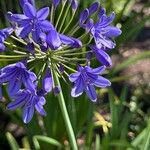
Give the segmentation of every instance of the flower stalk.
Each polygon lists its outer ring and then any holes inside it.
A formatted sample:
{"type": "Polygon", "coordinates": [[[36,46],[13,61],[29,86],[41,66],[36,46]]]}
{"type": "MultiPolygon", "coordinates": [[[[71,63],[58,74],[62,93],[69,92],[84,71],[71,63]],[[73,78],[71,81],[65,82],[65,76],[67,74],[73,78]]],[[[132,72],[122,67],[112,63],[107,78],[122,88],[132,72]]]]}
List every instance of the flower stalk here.
{"type": "MultiPolygon", "coordinates": [[[[71,124],[71,123],[68,112],[67,111],[67,110],[64,98],[63,93],[61,90],[58,96],[59,103],[61,110],[65,123],[66,129],[68,133],[69,138],[71,145],[72,149],[74,150],[78,150],[77,144],[75,136],[72,125],[71,124]]],[[[54,75],[56,82],[56,83],[61,89],[61,85],[58,77],[56,72],[54,70],[54,75]]]]}

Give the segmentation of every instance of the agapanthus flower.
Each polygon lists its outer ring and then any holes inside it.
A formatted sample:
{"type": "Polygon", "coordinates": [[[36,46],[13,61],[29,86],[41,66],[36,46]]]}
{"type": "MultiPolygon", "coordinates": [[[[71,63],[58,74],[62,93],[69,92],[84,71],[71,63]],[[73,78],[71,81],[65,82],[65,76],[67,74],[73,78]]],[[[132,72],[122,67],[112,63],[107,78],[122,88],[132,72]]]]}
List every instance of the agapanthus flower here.
{"type": "Polygon", "coordinates": [[[53,85],[53,81],[51,72],[49,68],[47,69],[42,81],[42,89],[47,93],[52,91],[53,85]]]}
{"type": "Polygon", "coordinates": [[[22,116],[24,123],[29,123],[31,120],[34,114],[35,108],[36,110],[40,115],[45,116],[46,114],[45,109],[44,111],[43,105],[44,105],[46,101],[44,97],[39,95],[36,94],[38,93],[32,92],[29,90],[22,90],[24,91],[20,91],[13,97],[14,101],[12,101],[9,105],[8,103],[7,109],[10,110],[14,110],[18,108],[23,108],[23,112],[22,116]]]}
{"type": "Polygon", "coordinates": [[[56,33],[58,32],[54,29],[55,30],[50,30],[47,37],[47,43],[49,47],[53,50],[55,50],[62,46],[63,45],[69,45],[67,46],[78,48],[82,46],[82,42],[79,40],[72,37],[67,36],[62,34],[56,33]]]}
{"type": "Polygon", "coordinates": [[[28,71],[25,66],[22,62],[18,62],[18,63],[10,65],[7,66],[1,69],[0,81],[0,85],[1,84],[8,82],[8,92],[10,95],[11,96],[15,95],[21,88],[23,84],[27,89],[28,89],[32,91],[35,91],[35,86],[34,82],[36,79],[36,75],[32,72],[28,71]]]}
{"type": "Polygon", "coordinates": [[[102,49],[97,48],[97,46],[90,46],[90,47],[95,55],[98,61],[102,64],[109,67],[110,66],[112,65],[112,61],[110,57],[106,52],[109,51],[105,48],[100,48],[102,49]]]}
{"type": "Polygon", "coordinates": [[[52,2],[55,8],[60,4],[60,0],[52,0],[52,2]]]}
{"type": "Polygon", "coordinates": [[[29,3],[28,2],[23,5],[23,10],[24,14],[14,14],[8,13],[10,14],[9,18],[11,22],[16,22],[19,26],[21,30],[19,30],[19,35],[21,38],[25,38],[28,37],[29,33],[32,33],[32,37],[35,42],[38,42],[40,38],[40,34],[43,32],[47,32],[53,29],[53,25],[48,21],[45,19],[48,17],[49,13],[49,7],[47,7],[43,8],[38,11],[36,11],[35,7],[29,3]]]}
{"type": "Polygon", "coordinates": [[[35,6],[35,0],[20,0],[20,4],[23,9],[24,5],[24,4],[28,2],[29,3],[34,6],[35,6]]]}
{"type": "Polygon", "coordinates": [[[78,72],[74,73],[69,76],[70,81],[73,82],[74,82],[74,87],[73,85],[72,91],[71,93],[72,97],[77,97],[79,96],[85,91],[87,95],[90,99],[91,100],[95,102],[97,99],[97,95],[94,86],[104,88],[111,85],[110,81],[101,76],[98,75],[102,73],[103,73],[106,67],[104,66],[93,69],[92,68],[88,66],[82,67],[83,66],[78,66],[78,72]]]}
{"type": "Polygon", "coordinates": [[[0,52],[2,52],[6,49],[5,48],[4,42],[13,31],[13,28],[9,27],[10,28],[7,28],[0,30],[0,52]]]}
{"type": "Polygon", "coordinates": [[[4,51],[6,46],[8,46],[8,54],[3,54],[6,61],[8,58],[8,65],[0,70],[0,100],[2,97],[2,86],[6,86],[9,95],[12,100],[7,108],[10,110],[14,110],[21,107],[24,111],[22,116],[25,123],[28,123],[33,117],[35,109],[40,115],[45,116],[46,114],[43,107],[46,101],[44,97],[52,91],[57,96],[65,88],[60,85],[63,81],[69,85],[68,78],[74,84],[71,92],[71,97],[79,97],[84,91],[91,101],[95,102],[98,98],[95,87],[105,88],[111,85],[110,81],[104,77],[100,76],[106,68],[112,65],[111,57],[107,53],[107,51],[115,47],[115,43],[113,38],[121,34],[121,30],[111,25],[111,24],[115,16],[113,12],[110,16],[107,16],[105,10],[100,6],[99,2],[95,2],[90,6],[81,12],[79,17],[78,7],[79,3],[77,0],[51,0],[51,13],[49,13],[49,7],[45,7],[37,11],[34,0],[20,0],[20,4],[24,14],[14,14],[8,11],[8,18],[12,27],[0,30],[0,51],[4,51]],[[93,62],[93,56],[103,65],[94,69],[91,67],[93,62]],[[55,13],[61,6],[62,6],[60,13],[55,13]],[[9,64],[10,60],[14,62],[14,64],[9,64]],[[12,33],[8,42],[7,38],[12,33]],[[50,14],[50,20],[46,20],[50,14]],[[98,18],[98,21],[97,21],[92,18],[98,18]],[[75,67],[78,63],[78,69],[75,67]],[[62,4],[59,8],[60,1],[62,4]],[[80,20],[79,21],[75,23],[76,20],[80,20]],[[98,14],[98,16],[92,16],[98,14]],[[13,30],[15,34],[12,34],[13,30]],[[64,80],[60,82],[59,80],[64,80]]]}
{"type": "Polygon", "coordinates": [[[111,25],[111,24],[113,21],[115,17],[115,14],[113,13],[109,16],[107,16],[105,10],[103,9],[102,8],[99,14],[99,19],[97,23],[95,24],[94,25],[92,29],[91,28],[91,33],[93,36],[95,40],[96,44],[96,45],[98,48],[102,48],[102,47],[111,49],[115,47],[115,43],[112,40],[112,38],[119,36],[121,34],[121,30],[118,28],[111,25]]]}

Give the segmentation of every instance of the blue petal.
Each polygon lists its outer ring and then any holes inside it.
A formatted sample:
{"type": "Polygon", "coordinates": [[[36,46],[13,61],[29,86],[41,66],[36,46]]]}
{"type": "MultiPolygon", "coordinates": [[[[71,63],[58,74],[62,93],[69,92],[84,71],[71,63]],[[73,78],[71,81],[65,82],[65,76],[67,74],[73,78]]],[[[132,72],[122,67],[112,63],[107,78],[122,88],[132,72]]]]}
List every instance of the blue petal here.
{"type": "Polygon", "coordinates": [[[46,116],[46,113],[43,107],[43,106],[38,103],[34,105],[36,106],[35,107],[37,111],[38,111],[40,115],[45,116],[46,116]]]}
{"type": "Polygon", "coordinates": [[[39,24],[39,26],[43,31],[47,31],[46,32],[51,30],[55,28],[53,26],[49,21],[45,20],[43,21],[39,21],[38,26],[39,24]]]}
{"type": "Polygon", "coordinates": [[[84,84],[82,78],[79,78],[76,82],[73,88],[72,87],[71,96],[74,97],[78,97],[78,96],[82,95],[84,88],[84,84]]]}
{"type": "Polygon", "coordinates": [[[89,15],[89,11],[90,10],[86,9],[85,10],[81,12],[79,22],[81,26],[87,19],[89,15]]]}
{"type": "Polygon", "coordinates": [[[70,45],[74,43],[74,41],[69,37],[62,34],[59,34],[60,40],[61,40],[63,44],[68,45],[70,45]]]}
{"type": "Polygon", "coordinates": [[[97,95],[95,90],[94,85],[88,85],[85,87],[85,91],[87,95],[90,99],[91,100],[94,102],[96,102],[97,98],[97,95]]]}
{"type": "Polygon", "coordinates": [[[99,49],[103,47],[101,46],[109,48],[110,49],[116,48],[114,47],[116,46],[114,42],[112,42],[109,38],[97,36],[95,38],[96,45],[99,49]]]}
{"type": "Polygon", "coordinates": [[[111,38],[112,37],[116,37],[120,35],[122,33],[120,29],[119,28],[110,26],[110,27],[105,28],[107,31],[106,35],[105,33],[106,36],[111,38]]]}
{"type": "Polygon", "coordinates": [[[0,52],[4,52],[5,50],[5,45],[2,43],[0,43],[0,52]]]}
{"type": "Polygon", "coordinates": [[[42,84],[43,88],[46,92],[50,92],[52,90],[53,84],[52,77],[51,73],[49,69],[47,69],[46,73],[42,81],[42,84]]]}
{"type": "Polygon", "coordinates": [[[28,2],[29,3],[34,6],[35,6],[35,1],[33,0],[20,0],[20,4],[23,9],[24,4],[28,2]]]}
{"type": "Polygon", "coordinates": [[[23,110],[23,115],[22,116],[24,123],[29,123],[31,120],[33,116],[34,112],[34,106],[27,107],[25,106],[23,110]]]}
{"type": "Polygon", "coordinates": [[[86,29],[88,33],[91,29],[92,29],[94,25],[94,21],[91,19],[89,19],[86,24],[86,29]]]}
{"type": "Polygon", "coordinates": [[[0,76],[0,84],[1,84],[10,80],[13,75],[11,71],[10,73],[2,73],[0,76]]]}
{"type": "Polygon", "coordinates": [[[32,72],[29,72],[28,70],[28,74],[31,81],[33,82],[37,79],[36,75],[32,72]]]}
{"type": "Polygon", "coordinates": [[[52,0],[52,2],[55,8],[59,5],[60,1],[61,0],[52,0]]]}
{"type": "Polygon", "coordinates": [[[22,80],[26,88],[30,90],[31,92],[35,92],[36,85],[35,85],[29,77],[29,75],[26,71],[23,75],[22,73],[22,80]]]}
{"type": "Polygon", "coordinates": [[[38,29],[32,30],[32,38],[34,41],[34,42],[38,43],[40,40],[40,36],[41,32],[39,28],[38,29]]]}
{"type": "Polygon", "coordinates": [[[36,16],[36,11],[35,7],[34,7],[29,3],[28,2],[24,4],[23,9],[24,13],[27,17],[32,18],[36,16]]]}
{"type": "Polygon", "coordinates": [[[77,73],[74,73],[69,76],[69,80],[72,82],[75,82],[79,77],[81,73],[79,72],[75,72],[77,73]]]}
{"type": "Polygon", "coordinates": [[[49,7],[47,7],[40,9],[37,13],[37,18],[40,20],[44,20],[48,17],[49,13],[49,7]]]}
{"type": "Polygon", "coordinates": [[[97,11],[99,7],[99,2],[97,2],[93,3],[88,9],[89,11],[89,15],[91,15],[97,11]]]}
{"type": "Polygon", "coordinates": [[[29,24],[30,25],[26,25],[21,31],[20,35],[18,35],[22,38],[26,38],[28,35],[32,30],[32,26],[29,24]]]}
{"type": "Polygon", "coordinates": [[[76,0],[72,0],[72,1],[71,5],[73,10],[75,11],[78,7],[79,3],[78,5],[79,2],[76,0]]]}
{"type": "Polygon", "coordinates": [[[50,30],[47,37],[47,42],[52,50],[54,50],[60,47],[62,43],[57,32],[54,30],[50,30]]]}
{"type": "Polygon", "coordinates": [[[10,110],[16,110],[16,109],[24,106],[26,102],[26,98],[27,97],[23,96],[19,98],[14,100],[14,101],[8,104],[7,109],[10,110]]]}
{"type": "Polygon", "coordinates": [[[17,22],[18,23],[22,20],[26,19],[30,19],[28,17],[22,14],[13,14],[10,12],[7,13],[7,14],[9,21],[13,22],[17,22]]]}
{"type": "Polygon", "coordinates": [[[97,80],[96,80],[94,84],[95,86],[104,88],[108,86],[111,86],[111,82],[105,78],[100,76],[99,76],[97,80]]]}
{"type": "Polygon", "coordinates": [[[46,101],[44,97],[40,97],[39,100],[39,102],[37,102],[41,105],[43,105],[47,102],[46,101]]]}
{"type": "Polygon", "coordinates": [[[104,50],[98,49],[94,51],[96,56],[97,60],[103,64],[103,65],[107,66],[111,66],[112,64],[111,58],[110,57],[104,50]]]}
{"type": "Polygon", "coordinates": [[[93,69],[89,67],[86,68],[87,72],[89,72],[93,74],[99,75],[99,74],[103,73],[106,68],[106,66],[103,66],[93,69]]]}
{"type": "Polygon", "coordinates": [[[10,81],[8,87],[8,92],[10,96],[13,96],[14,95],[20,90],[22,82],[17,79],[16,80],[14,79],[10,81]]]}

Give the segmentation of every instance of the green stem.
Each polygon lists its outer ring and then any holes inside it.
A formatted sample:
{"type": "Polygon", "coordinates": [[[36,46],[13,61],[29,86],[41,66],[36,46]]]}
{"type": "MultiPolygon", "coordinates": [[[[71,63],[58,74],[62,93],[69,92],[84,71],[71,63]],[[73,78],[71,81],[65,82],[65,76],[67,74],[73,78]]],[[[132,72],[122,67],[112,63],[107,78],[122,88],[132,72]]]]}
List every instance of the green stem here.
{"type": "Polygon", "coordinates": [[[27,43],[20,39],[12,35],[10,37],[18,42],[22,43],[23,45],[27,45],[27,43]]]}
{"type": "Polygon", "coordinates": [[[69,4],[66,9],[66,11],[63,17],[63,19],[60,26],[58,30],[58,32],[60,32],[64,24],[69,11],[70,5],[71,4],[69,4]]]}
{"type": "Polygon", "coordinates": [[[63,2],[61,11],[58,18],[56,23],[55,28],[57,28],[60,20],[63,13],[63,11],[65,7],[67,1],[63,2]]]}
{"type": "Polygon", "coordinates": [[[65,28],[62,32],[62,34],[66,31],[72,22],[74,18],[76,11],[73,11],[72,17],[71,18],[69,22],[65,28]]]}
{"type": "Polygon", "coordinates": [[[74,56],[79,55],[86,54],[90,52],[93,52],[91,51],[87,51],[85,52],[73,53],[69,53],[62,55],[65,56],[74,56]]]}
{"type": "MultiPolygon", "coordinates": [[[[77,144],[76,141],[75,136],[71,123],[67,110],[67,109],[64,98],[62,91],[61,91],[59,95],[58,96],[59,103],[62,113],[65,123],[67,132],[68,132],[69,139],[71,144],[72,150],[78,150],[77,144]]],[[[61,87],[59,79],[55,71],[54,73],[56,81],[56,84],[61,87]]]]}
{"type": "Polygon", "coordinates": [[[53,23],[55,14],[54,9],[54,5],[52,3],[51,12],[50,19],[51,23],[53,23]]]}
{"type": "Polygon", "coordinates": [[[16,45],[9,43],[5,41],[4,44],[11,47],[25,51],[27,51],[25,49],[16,45]]]}

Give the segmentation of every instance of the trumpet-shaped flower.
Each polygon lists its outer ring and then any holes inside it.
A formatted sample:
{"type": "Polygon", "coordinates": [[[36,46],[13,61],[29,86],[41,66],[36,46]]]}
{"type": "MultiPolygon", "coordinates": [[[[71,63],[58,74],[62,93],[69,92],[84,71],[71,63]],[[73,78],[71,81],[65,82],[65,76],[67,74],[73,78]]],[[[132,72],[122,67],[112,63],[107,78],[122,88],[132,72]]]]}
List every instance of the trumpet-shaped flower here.
{"type": "Polygon", "coordinates": [[[12,101],[9,105],[8,103],[7,109],[10,110],[16,110],[18,108],[23,108],[23,114],[22,116],[24,123],[29,123],[31,120],[34,114],[34,110],[36,109],[36,110],[40,115],[45,116],[46,114],[45,109],[44,111],[43,105],[44,105],[46,101],[44,97],[36,94],[37,93],[32,92],[28,90],[22,90],[24,91],[20,91],[13,97],[14,101],[12,101]]]}
{"type": "Polygon", "coordinates": [[[40,39],[40,34],[42,34],[42,32],[47,32],[53,29],[54,28],[52,24],[48,21],[45,19],[48,17],[49,13],[49,7],[47,7],[43,8],[38,11],[36,11],[35,7],[29,3],[28,2],[23,5],[23,10],[24,14],[13,14],[9,12],[9,17],[10,21],[18,23],[18,24],[20,28],[19,32],[19,36],[22,38],[24,38],[28,37],[29,33],[32,33],[32,37],[35,42],[38,42],[40,39]]]}
{"type": "Polygon", "coordinates": [[[87,95],[90,99],[91,100],[95,102],[97,100],[97,96],[94,85],[95,86],[104,88],[111,85],[110,81],[99,75],[100,74],[104,71],[106,67],[104,66],[93,69],[91,67],[87,66],[84,67],[80,66],[78,68],[78,72],[74,73],[69,76],[70,81],[75,83],[71,93],[72,97],[77,97],[79,96],[85,91],[87,95]]]}
{"type": "Polygon", "coordinates": [[[22,62],[20,62],[15,64],[9,65],[1,69],[0,81],[0,85],[1,84],[8,82],[8,91],[11,97],[12,96],[15,94],[21,89],[22,85],[24,85],[24,87],[34,92],[35,92],[35,86],[34,82],[36,79],[36,75],[32,72],[28,71],[25,66],[22,62]]]}
{"type": "Polygon", "coordinates": [[[2,52],[6,49],[5,48],[4,42],[13,31],[13,28],[9,27],[10,28],[7,28],[0,30],[0,52],[2,52]]]}
{"type": "Polygon", "coordinates": [[[93,36],[95,40],[96,44],[97,47],[100,48],[107,48],[111,49],[115,47],[115,43],[112,40],[112,38],[119,36],[121,34],[121,30],[118,28],[111,25],[111,24],[115,17],[115,14],[113,13],[109,16],[107,16],[105,10],[103,9],[102,8],[99,14],[99,19],[97,23],[95,24],[94,25],[92,29],[91,28],[91,33],[93,36]]]}

